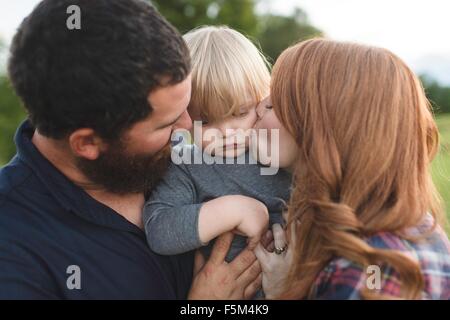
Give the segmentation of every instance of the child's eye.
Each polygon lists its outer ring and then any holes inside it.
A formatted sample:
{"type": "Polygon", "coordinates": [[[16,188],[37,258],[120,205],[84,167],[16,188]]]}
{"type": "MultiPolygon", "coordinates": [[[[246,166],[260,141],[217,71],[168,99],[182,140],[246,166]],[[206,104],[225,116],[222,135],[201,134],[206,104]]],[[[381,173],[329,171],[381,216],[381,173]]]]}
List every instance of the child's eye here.
{"type": "Polygon", "coordinates": [[[247,111],[243,112],[242,112],[237,116],[241,117],[244,117],[250,113],[247,111]]]}
{"type": "Polygon", "coordinates": [[[203,125],[207,125],[208,123],[208,121],[206,120],[201,120],[202,124],[203,125]]]}
{"type": "Polygon", "coordinates": [[[273,106],[271,105],[266,105],[265,108],[269,110],[273,108],[273,106]]]}

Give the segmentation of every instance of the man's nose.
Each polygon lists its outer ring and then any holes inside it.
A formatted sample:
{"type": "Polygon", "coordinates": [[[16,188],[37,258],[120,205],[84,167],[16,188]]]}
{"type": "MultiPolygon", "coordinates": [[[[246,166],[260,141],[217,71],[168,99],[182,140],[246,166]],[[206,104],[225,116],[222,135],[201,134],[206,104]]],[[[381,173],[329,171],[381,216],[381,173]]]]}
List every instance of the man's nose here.
{"type": "Polygon", "coordinates": [[[179,119],[175,125],[175,129],[183,129],[190,130],[192,126],[192,120],[187,111],[188,110],[186,110],[179,119]]]}

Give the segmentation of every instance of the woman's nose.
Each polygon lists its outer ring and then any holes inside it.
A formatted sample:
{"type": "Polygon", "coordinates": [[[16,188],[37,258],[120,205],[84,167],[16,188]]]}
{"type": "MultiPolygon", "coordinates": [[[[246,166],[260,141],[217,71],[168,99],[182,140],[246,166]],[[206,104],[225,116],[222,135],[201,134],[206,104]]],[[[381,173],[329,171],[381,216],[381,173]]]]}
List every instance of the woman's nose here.
{"type": "Polygon", "coordinates": [[[257,121],[261,120],[263,117],[265,112],[263,111],[265,111],[265,107],[264,107],[263,103],[259,103],[257,107],[256,108],[257,121]]]}

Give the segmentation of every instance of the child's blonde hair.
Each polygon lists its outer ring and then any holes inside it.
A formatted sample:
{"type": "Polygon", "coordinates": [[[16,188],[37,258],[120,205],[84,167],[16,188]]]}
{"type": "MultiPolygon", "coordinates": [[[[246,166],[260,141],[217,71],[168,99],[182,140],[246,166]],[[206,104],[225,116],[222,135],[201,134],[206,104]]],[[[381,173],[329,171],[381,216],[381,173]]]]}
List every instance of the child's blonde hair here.
{"type": "Polygon", "coordinates": [[[183,36],[190,50],[192,65],[192,95],[190,105],[199,109],[201,118],[212,122],[221,120],[232,115],[238,115],[242,106],[254,101],[256,103],[269,94],[270,86],[270,65],[264,56],[250,40],[240,33],[226,26],[203,26],[190,31],[183,36]]]}

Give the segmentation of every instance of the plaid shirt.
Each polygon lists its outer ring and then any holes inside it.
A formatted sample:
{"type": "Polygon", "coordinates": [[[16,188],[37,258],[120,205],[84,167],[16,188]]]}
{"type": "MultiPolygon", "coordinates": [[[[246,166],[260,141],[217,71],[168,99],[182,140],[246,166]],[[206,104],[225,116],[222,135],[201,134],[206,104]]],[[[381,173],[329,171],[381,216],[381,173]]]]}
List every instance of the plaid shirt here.
{"type": "MultiPolygon", "coordinates": [[[[450,299],[450,242],[443,229],[438,226],[429,237],[417,242],[412,242],[401,238],[397,235],[385,232],[366,239],[367,243],[376,248],[396,250],[400,251],[419,263],[425,284],[422,294],[422,299],[450,299]]],[[[312,299],[361,299],[360,290],[366,288],[368,283],[373,285],[373,271],[364,269],[363,267],[343,258],[334,258],[319,274],[313,286],[312,299]]],[[[400,284],[398,273],[388,266],[380,267],[381,274],[379,290],[374,289],[376,293],[400,297],[400,284]]],[[[410,230],[413,235],[421,234],[424,228],[429,225],[432,220],[430,214],[422,226],[410,230]]]]}

